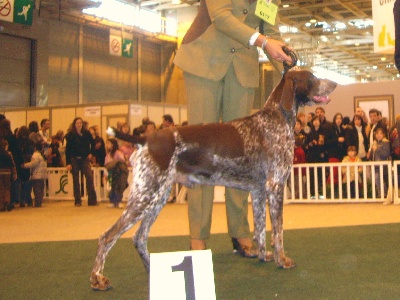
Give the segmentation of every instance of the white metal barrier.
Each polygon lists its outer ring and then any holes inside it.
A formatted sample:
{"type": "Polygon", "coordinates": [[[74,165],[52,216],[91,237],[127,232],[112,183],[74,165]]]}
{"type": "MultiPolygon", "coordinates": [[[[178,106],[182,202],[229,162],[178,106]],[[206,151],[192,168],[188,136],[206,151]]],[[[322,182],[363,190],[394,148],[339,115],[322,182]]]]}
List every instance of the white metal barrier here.
{"type": "Polygon", "coordinates": [[[395,161],[392,167],[391,161],[381,161],[377,162],[343,163],[297,164],[293,166],[285,194],[285,203],[314,203],[318,202],[327,203],[347,203],[370,202],[394,202],[396,205],[400,203],[399,199],[398,168],[400,162],[395,161]]]}
{"type": "MultiPolygon", "coordinates": [[[[293,166],[284,195],[285,199],[285,203],[347,203],[370,202],[393,202],[400,205],[399,186],[399,182],[398,178],[400,165],[400,161],[394,161],[393,164],[389,161],[382,161],[380,162],[342,163],[298,164],[293,166]],[[354,184],[350,184],[352,172],[358,175],[354,177],[354,184]],[[387,190],[384,189],[385,184],[387,184],[387,190]],[[379,191],[381,186],[383,192],[379,191]]],[[[52,200],[74,200],[73,191],[72,176],[71,172],[67,172],[65,168],[48,168],[47,172],[48,176],[46,188],[46,195],[45,199],[52,200]]],[[[98,201],[109,201],[107,185],[103,175],[105,168],[97,168],[93,168],[94,183],[98,201]]],[[[125,191],[122,199],[126,201],[129,195],[132,178],[132,171],[130,167],[128,180],[129,186],[125,191]]],[[[224,191],[222,187],[217,187],[215,194],[215,201],[220,203],[223,198],[224,191]]],[[[84,192],[83,199],[87,198],[85,186],[83,181],[84,192]]],[[[177,191],[176,195],[179,203],[182,203],[179,196],[177,191]]]]}

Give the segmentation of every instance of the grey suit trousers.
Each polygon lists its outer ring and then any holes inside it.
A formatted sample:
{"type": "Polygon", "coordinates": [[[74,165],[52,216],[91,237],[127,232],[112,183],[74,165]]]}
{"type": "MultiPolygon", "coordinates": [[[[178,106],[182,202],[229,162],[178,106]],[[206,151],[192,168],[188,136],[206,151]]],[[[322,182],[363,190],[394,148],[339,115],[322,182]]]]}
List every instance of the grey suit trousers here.
{"type": "MultiPolygon", "coordinates": [[[[239,83],[236,77],[233,66],[231,65],[226,75],[219,81],[215,81],[200,77],[184,72],[184,76],[187,96],[188,110],[188,118],[189,124],[213,123],[221,121],[226,122],[238,118],[243,117],[250,114],[253,104],[255,88],[244,87],[239,83]]],[[[188,208],[190,232],[191,238],[198,239],[208,239],[210,235],[214,190],[213,186],[198,186],[188,190],[188,208]]],[[[226,188],[225,197],[228,228],[228,232],[231,237],[240,238],[248,237],[250,233],[249,225],[247,217],[248,211],[248,205],[247,201],[249,192],[231,188],[226,188]]]]}

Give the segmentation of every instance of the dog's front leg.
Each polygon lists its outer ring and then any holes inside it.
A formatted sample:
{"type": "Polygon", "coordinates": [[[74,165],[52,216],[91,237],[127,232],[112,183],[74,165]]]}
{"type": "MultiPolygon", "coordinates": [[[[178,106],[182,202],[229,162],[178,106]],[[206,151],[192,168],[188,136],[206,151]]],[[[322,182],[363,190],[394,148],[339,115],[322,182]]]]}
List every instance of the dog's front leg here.
{"type": "Polygon", "coordinates": [[[269,205],[271,222],[272,228],[272,238],[274,246],[274,259],[277,265],[281,268],[292,268],[296,266],[295,261],[285,255],[283,244],[283,187],[280,185],[271,190],[274,192],[269,193],[268,196],[269,205]]]}
{"type": "Polygon", "coordinates": [[[260,261],[266,261],[266,195],[265,188],[261,187],[260,189],[251,191],[252,203],[254,223],[254,239],[258,246],[258,256],[260,261]]]}

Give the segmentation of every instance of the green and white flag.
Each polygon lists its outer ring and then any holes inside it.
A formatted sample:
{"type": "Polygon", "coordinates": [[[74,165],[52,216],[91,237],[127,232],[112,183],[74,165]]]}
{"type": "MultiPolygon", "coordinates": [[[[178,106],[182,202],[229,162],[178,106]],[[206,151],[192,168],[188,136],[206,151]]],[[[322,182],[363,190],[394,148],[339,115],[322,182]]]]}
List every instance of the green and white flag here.
{"type": "Polygon", "coordinates": [[[11,22],[18,23],[25,25],[32,25],[33,14],[34,4],[34,0],[0,0],[0,20],[11,22]]]}
{"type": "Polygon", "coordinates": [[[110,30],[109,47],[109,51],[111,55],[117,56],[121,56],[129,58],[133,58],[133,34],[124,32],[119,30],[111,29],[110,30]]]}

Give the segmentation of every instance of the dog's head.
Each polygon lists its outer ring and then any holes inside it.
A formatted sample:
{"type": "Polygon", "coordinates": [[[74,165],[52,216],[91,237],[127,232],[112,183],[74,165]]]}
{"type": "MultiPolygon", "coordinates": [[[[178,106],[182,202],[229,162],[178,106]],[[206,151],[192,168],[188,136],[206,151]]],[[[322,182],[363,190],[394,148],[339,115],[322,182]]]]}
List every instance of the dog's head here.
{"type": "Polygon", "coordinates": [[[296,101],[298,106],[321,104],[325,104],[330,102],[329,94],[336,88],[337,84],[331,80],[325,79],[320,79],[316,77],[310,72],[306,70],[290,70],[284,74],[283,80],[284,86],[282,92],[281,101],[285,110],[291,110],[293,106],[293,101],[296,101]]]}

